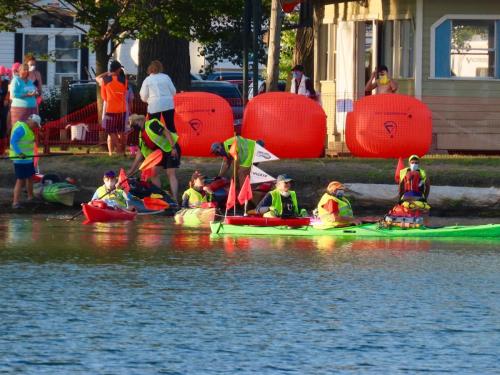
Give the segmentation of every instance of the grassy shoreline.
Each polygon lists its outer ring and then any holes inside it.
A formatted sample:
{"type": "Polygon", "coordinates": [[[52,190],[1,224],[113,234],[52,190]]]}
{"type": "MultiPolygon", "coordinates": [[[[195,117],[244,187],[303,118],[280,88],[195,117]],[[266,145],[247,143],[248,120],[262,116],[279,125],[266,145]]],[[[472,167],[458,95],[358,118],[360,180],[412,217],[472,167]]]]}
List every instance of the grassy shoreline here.
{"type": "MultiPolygon", "coordinates": [[[[287,159],[266,163],[261,163],[259,167],[273,176],[286,172],[295,179],[295,188],[306,206],[313,206],[329,181],[336,180],[347,183],[362,183],[393,184],[397,161],[393,159],[364,159],[348,157],[341,158],[301,159],[287,159]]],[[[422,159],[421,166],[427,171],[432,185],[476,187],[500,187],[500,157],[430,155],[422,159]]],[[[103,153],[88,153],[90,154],[69,155],[41,158],[40,167],[42,174],[55,173],[64,178],[68,176],[75,178],[83,189],[92,189],[101,184],[103,172],[110,169],[128,168],[133,160],[129,157],[119,156],[109,157],[103,153]]],[[[178,173],[180,193],[185,188],[193,171],[199,170],[208,176],[215,176],[220,171],[221,159],[184,157],[178,173]]],[[[13,169],[10,161],[4,159],[0,174],[0,201],[4,208],[10,201],[10,194],[14,181],[13,169]]]]}

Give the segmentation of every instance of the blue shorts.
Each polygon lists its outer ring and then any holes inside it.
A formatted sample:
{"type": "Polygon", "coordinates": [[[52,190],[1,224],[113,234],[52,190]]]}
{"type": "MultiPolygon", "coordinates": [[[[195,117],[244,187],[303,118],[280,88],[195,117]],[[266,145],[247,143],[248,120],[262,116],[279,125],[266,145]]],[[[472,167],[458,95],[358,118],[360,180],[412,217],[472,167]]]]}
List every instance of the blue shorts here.
{"type": "Polygon", "coordinates": [[[29,162],[31,163],[14,163],[15,175],[17,179],[26,179],[30,178],[35,175],[35,170],[33,162],[29,162]]]}

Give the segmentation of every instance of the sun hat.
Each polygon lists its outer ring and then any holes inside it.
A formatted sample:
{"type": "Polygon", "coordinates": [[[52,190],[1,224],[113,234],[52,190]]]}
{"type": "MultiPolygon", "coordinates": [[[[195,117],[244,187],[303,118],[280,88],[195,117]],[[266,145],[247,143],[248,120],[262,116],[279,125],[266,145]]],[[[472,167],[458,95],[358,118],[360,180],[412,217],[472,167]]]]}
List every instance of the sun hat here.
{"type": "Polygon", "coordinates": [[[38,127],[41,127],[41,117],[39,115],[35,114],[30,114],[32,115],[28,116],[27,120],[30,120],[36,122],[38,125],[38,127]]]}
{"type": "Polygon", "coordinates": [[[337,190],[345,190],[345,186],[341,183],[337,181],[333,181],[329,183],[327,189],[328,192],[334,192],[337,190]]]}
{"type": "Polygon", "coordinates": [[[282,174],[278,176],[276,180],[277,184],[279,182],[290,182],[294,180],[288,175],[286,174],[282,174]]]}
{"type": "Polygon", "coordinates": [[[415,159],[418,160],[420,160],[420,157],[418,155],[414,154],[415,155],[411,155],[408,160],[410,162],[415,159]]]}

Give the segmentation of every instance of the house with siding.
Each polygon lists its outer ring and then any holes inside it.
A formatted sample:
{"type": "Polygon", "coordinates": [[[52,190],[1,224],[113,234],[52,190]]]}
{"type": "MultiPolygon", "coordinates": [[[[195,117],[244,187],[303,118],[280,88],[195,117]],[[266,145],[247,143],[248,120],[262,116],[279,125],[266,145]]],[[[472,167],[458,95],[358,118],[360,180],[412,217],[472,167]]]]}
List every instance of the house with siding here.
{"type": "Polygon", "coordinates": [[[391,76],[399,83],[399,93],[417,97],[429,106],[433,113],[433,149],[437,152],[500,152],[500,2],[487,0],[391,0],[327,1],[317,15],[318,23],[316,27],[314,77],[316,87],[320,90],[323,106],[328,116],[328,154],[348,153],[345,141],[345,121],[347,112],[352,110],[352,102],[370,93],[365,93],[364,89],[372,71],[379,65],[387,65],[391,76]]]}

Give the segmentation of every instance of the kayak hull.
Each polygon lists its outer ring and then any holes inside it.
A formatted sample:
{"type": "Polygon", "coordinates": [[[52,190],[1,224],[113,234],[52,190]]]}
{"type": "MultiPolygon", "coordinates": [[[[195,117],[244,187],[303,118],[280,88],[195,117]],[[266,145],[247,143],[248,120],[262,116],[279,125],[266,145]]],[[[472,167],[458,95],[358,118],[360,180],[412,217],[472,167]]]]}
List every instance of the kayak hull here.
{"type": "Polygon", "coordinates": [[[392,228],[380,228],[375,224],[369,224],[340,228],[318,229],[311,226],[306,226],[299,228],[292,228],[284,226],[276,227],[270,227],[243,225],[237,225],[225,224],[221,222],[214,222],[210,224],[212,233],[220,235],[228,234],[233,235],[249,235],[253,236],[258,235],[303,236],[327,236],[347,238],[369,237],[388,238],[481,238],[500,239],[500,224],[492,224],[468,226],[451,226],[435,228],[428,228],[424,227],[412,229],[392,228]]]}
{"type": "Polygon", "coordinates": [[[88,222],[108,222],[125,221],[129,221],[134,220],[137,215],[137,212],[134,212],[118,209],[103,208],[97,207],[87,204],[82,204],[83,212],[88,222]]]}
{"type": "Polygon", "coordinates": [[[306,226],[310,224],[310,218],[306,217],[288,218],[271,218],[251,216],[227,216],[224,222],[225,224],[240,225],[250,225],[255,226],[274,227],[278,226],[297,227],[301,227],[306,226]]]}

